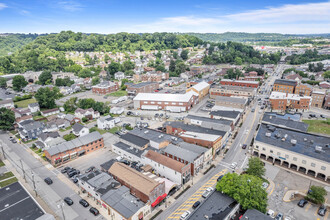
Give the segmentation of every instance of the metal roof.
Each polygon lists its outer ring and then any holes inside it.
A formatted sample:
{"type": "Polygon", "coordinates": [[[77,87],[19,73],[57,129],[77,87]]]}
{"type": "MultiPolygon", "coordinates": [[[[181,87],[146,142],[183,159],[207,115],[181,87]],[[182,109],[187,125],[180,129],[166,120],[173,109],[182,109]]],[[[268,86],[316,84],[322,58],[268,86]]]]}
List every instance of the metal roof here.
{"type": "Polygon", "coordinates": [[[149,144],[149,140],[146,139],[138,136],[131,133],[127,133],[121,136],[120,137],[120,138],[129,142],[140,147],[144,147],[145,145],[149,144]]]}
{"type": "Polygon", "coordinates": [[[179,94],[161,93],[138,93],[136,97],[132,100],[137,101],[158,101],[177,102],[189,102],[190,100],[193,96],[197,96],[198,98],[198,94],[196,92],[190,91],[184,94],[179,94]]]}
{"type": "Polygon", "coordinates": [[[256,219],[259,220],[271,220],[273,219],[269,216],[255,209],[248,209],[244,214],[242,218],[240,219],[245,220],[245,219],[247,220],[251,219],[252,220],[256,219]]]}
{"type": "Polygon", "coordinates": [[[216,111],[212,111],[211,110],[210,115],[213,115],[223,117],[235,119],[242,113],[238,111],[220,110],[214,110],[216,111]]]}
{"type": "Polygon", "coordinates": [[[263,122],[270,123],[275,125],[282,126],[293,129],[298,130],[303,132],[307,132],[308,126],[308,124],[301,122],[288,119],[285,119],[279,118],[273,115],[264,115],[262,119],[263,122]]]}
{"type": "Polygon", "coordinates": [[[160,142],[168,141],[171,143],[178,143],[183,141],[181,138],[158,131],[152,129],[144,128],[135,128],[128,133],[130,133],[148,140],[153,141],[157,143],[162,143],[160,142]]]}
{"type": "Polygon", "coordinates": [[[190,151],[194,152],[198,154],[202,154],[209,150],[208,148],[203,147],[193,144],[185,142],[181,142],[177,145],[180,145],[178,146],[184,149],[186,149],[190,151]]]}
{"type": "Polygon", "coordinates": [[[184,124],[183,122],[179,122],[175,121],[173,122],[165,122],[164,125],[166,127],[168,125],[175,128],[180,128],[185,131],[187,131],[199,133],[215,135],[218,135],[223,137],[226,133],[225,131],[215,130],[202,127],[194,125],[184,124]]]}
{"type": "Polygon", "coordinates": [[[193,162],[201,155],[190,150],[183,148],[180,147],[172,144],[170,144],[164,148],[161,149],[161,151],[177,157],[178,158],[180,158],[191,163],[195,163],[193,162]]]}
{"type": "Polygon", "coordinates": [[[232,97],[222,96],[216,96],[215,99],[217,101],[226,102],[235,103],[242,104],[246,104],[248,100],[247,98],[232,97]]]}
{"type": "Polygon", "coordinates": [[[223,119],[214,119],[206,117],[199,116],[193,115],[187,115],[186,117],[190,119],[198,120],[206,122],[213,123],[228,125],[230,126],[233,122],[231,120],[223,119]]]}
{"type": "Polygon", "coordinates": [[[274,83],[274,85],[277,84],[284,85],[295,86],[297,85],[297,81],[293,80],[280,79],[276,79],[274,83]]]}

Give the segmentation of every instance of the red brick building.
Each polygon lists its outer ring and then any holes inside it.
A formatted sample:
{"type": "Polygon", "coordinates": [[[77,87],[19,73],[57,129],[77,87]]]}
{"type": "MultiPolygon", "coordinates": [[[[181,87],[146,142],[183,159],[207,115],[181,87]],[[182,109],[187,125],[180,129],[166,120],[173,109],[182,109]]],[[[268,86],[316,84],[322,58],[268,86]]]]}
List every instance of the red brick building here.
{"type": "Polygon", "coordinates": [[[97,150],[104,147],[104,141],[102,135],[97,131],[88,134],[77,138],[70,141],[64,142],[54,146],[52,146],[48,149],[44,151],[46,159],[54,166],[58,166],[64,163],[77,158],[83,155],[88,154],[97,150]]]}
{"type": "Polygon", "coordinates": [[[270,96],[269,100],[272,110],[279,110],[284,111],[288,109],[307,110],[309,109],[311,104],[312,98],[308,96],[301,96],[296,94],[292,94],[277,92],[272,92],[270,96]]]}
{"type": "Polygon", "coordinates": [[[94,86],[92,86],[92,91],[93,93],[102,94],[104,95],[105,94],[111,93],[117,91],[119,88],[119,86],[117,82],[113,82],[105,81],[101,83],[94,86]]]}
{"type": "Polygon", "coordinates": [[[236,86],[249,87],[258,88],[259,86],[259,82],[255,81],[250,81],[236,80],[226,79],[222,79],[220,82],[221,85],[227,85],[236,86]]]}
{"type": "Polygon", "coordinates": [[[128,84],[127,87],[126,91],[127,91],[129,96],[134,96],[138,94],[139,93],[151,93],[158,89],[159,87],[159,83],[155,82],[141,82],[143,83],[133,84],[128,84]]]}
{"type": "Polygon", "coordinates": [[[297,85],[297,81],[293,80],[277,79],[276,79],[273,86],[273,91],[285,93],[288,93],[293,94],[296,86],[297,85]]]}

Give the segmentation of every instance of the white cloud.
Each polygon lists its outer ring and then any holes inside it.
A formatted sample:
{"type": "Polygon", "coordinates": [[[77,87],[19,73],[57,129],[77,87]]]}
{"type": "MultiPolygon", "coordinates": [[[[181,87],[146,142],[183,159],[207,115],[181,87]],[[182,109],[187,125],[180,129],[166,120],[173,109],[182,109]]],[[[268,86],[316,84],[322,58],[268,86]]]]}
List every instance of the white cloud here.
{"type": "Polygon", "coordinates": [[[258,10],[254,10],[238,13],[220,16],[198,17],[193,15],[189,16],[168,17],[162,18],[155,22],[131,26],[129,31],[126,26],[126,31],[137,32],[153,32],[157,31],[180,32],[222,32],[231,31],[254,32],[267,32],[290,33],[329,33],[330,15],[330,2],[320,2],[322,3],[292,4],[288,4],[278,7],[270,7],[258,10]]]}
{"type": "Polygon", "coordinates": [[[6,4],[2,3],[0,3],[0,10],[1,10],[8,7],[6,4]]]}
{"type": "Polygon", "coordinates": [[[83,5],[82,5],[78,2],[74,1],[70,1],[70,0],[68,1],[61,1],[57,2],[57,6],[62,9],[68,11],[72,12],[77,11],[79,11],[83,9],[83,5]]]}

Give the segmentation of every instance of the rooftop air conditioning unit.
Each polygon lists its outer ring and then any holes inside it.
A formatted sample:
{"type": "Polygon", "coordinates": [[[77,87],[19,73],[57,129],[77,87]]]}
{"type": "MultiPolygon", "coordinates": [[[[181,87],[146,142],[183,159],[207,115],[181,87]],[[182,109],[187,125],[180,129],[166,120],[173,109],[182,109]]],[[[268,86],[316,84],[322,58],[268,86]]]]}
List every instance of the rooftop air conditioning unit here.
{"type": "Polygon", "coordinates": [[[297,140],[293,139],[291,139],[291,142],[294,146],[297,142],[297,140]]]}
{"type": "Polygon", "coordinates": [[[270,137],[271,137],[271,133],[267,132],[265,135],[265,136],[270,137]]]}
{"type": "Polygon", "coordinates": [[[146,134],[150,131],[146,130],[148,131],[144,131],[145,135],[146,134]]]}
{"type": "Polygon", "coordinates": [[[307,138],[304,138],[305,143],[307,140],[307,138]]]}
{"type": "Polygon", "coordinates": [[[315,146],[315,151],[318,152],[322,152],[323,151],[321,146],[315,146]]]}

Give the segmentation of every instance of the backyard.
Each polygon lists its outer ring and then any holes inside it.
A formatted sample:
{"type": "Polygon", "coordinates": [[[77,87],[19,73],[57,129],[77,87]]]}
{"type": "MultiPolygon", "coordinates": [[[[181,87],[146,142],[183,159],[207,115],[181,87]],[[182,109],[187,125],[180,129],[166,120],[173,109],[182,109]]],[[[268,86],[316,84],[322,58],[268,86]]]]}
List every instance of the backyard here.
{"type": "Polygon", "coordinates": [[[326,119],[328,120],[303,120],[303,122],[308,124],[309,125],[308,130],[308,132],[319,133],[323,134],[330,135],[330,119],[326,119]]]}
{"type": "Polygon", "coordinates": [[[127,95],[127,91],[119,90],[117,91],[109,94],[106,96],[112,96],[117,97],[126,96],[127,95]]]}
{"type": "Polygon", "coordinates": [[[16,106],[20,108],[24,108],[28,107],[28,104],[35,103],[37,102],[36,99],[32,98],[30,99],[28,99],[16,102],[13,104],[18,105],[16,106]]]}

